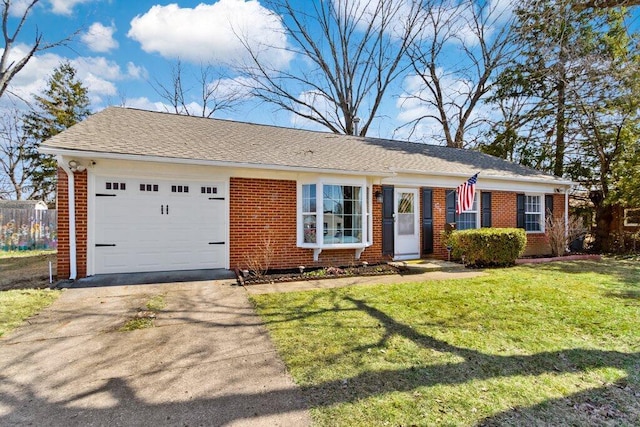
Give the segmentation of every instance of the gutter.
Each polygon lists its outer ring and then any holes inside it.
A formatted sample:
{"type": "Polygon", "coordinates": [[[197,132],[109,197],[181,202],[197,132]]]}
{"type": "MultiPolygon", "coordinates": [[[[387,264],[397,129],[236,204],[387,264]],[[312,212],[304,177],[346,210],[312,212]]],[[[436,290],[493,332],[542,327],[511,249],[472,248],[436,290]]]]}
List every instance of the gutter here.
{"type": "Polygon", "coordinates": [[[69,280],[75,280],[77,277],[77,259],[76,236],[75,200],[75,185],[74,174],[69,167],[63,160],[62,155],[57,155],[56,158],[58,165],[64,170],[68,177],[68,205],[69,227],[69,246],[70,268],[70,273],[69,280]]]}
{"type": "Polygon", "coordinates": [[[565,189],[565,207],[564,212],[565,234],[565,242],[569,236],[569,212],[568,214],[569,208],[569,189],[565,189]]]}
{"type": "Polygon", "coordinates": [[[342,174],[347,175],[382,177],[389,177],[396,176],[396,172],[370,170],[356,171],[330,168],[321,168],[305,166],[290,166],[274,164],[261,164],[244,162],[213,160],[203,160],[172,157],[153,156],[137,154],[125,154],[79,150],[41,146],[38,152],[54,155],[63,155],[87,159],[102,159],[123,160],[191,165],[244,168],[251,169],[314,173],[342,174]]]}

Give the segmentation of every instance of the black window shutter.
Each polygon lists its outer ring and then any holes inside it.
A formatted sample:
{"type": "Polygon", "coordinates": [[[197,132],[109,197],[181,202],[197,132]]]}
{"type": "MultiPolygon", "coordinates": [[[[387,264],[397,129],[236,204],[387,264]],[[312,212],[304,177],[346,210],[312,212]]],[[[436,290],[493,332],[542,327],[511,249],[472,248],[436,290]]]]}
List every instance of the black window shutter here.
{"type": "Polygon", "coordinates": [[[383,186],[382,189],[383,196],[382,213],[382,251],[383,255],[394,255],[394,186],[383,186]]]}
{"type": "Polygon", "coordinates": [[[481,192],[481,227],[492,227],[492,213],[491,206],[492,196],[491,192],[481,192]]]}
{"type": "Polygon", "coordinates": [[[433,192],[431,188],[422,188],[422,254],[429,254],[433,253],[433,211],[432,206],[433,202],[432,197],[433,192]]]}
{"type": "Polygon", "coordinates": [[[520,228],[525,228],[525,195],[523,194],[517,194],[517,227],[520,228]]]}
{"type": "Polygon", "coordinates": [[[446,194],[446,223],[450,224],[456,222],[456,214],[455,210],[456,206],[456,190],[447,190],[445,194],[446,194]]]}
{"type": "Polygon", "coordinates": [[[553,203],[554,201],[554,196],[552,195],[545,195],[545,219],[550,217],[553,215],[554,209],[553,203]]]}

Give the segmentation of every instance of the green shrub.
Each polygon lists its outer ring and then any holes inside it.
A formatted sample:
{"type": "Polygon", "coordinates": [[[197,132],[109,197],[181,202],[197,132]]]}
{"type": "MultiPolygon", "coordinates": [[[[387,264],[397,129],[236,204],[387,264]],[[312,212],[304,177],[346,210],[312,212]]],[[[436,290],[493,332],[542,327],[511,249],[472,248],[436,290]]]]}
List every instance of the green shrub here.
{"type": "Polygon", "coordinates": [[[503,266],[513,265],[516,259],[520,257],[523,253],[526,245],[526,234],[523,229],[513,228],[484,228],[480,229],[475,229],[451,232],[446,243],[452,247],[452,256],[456,259],[463,259],[464,263],[472,267],[503,266]]]}

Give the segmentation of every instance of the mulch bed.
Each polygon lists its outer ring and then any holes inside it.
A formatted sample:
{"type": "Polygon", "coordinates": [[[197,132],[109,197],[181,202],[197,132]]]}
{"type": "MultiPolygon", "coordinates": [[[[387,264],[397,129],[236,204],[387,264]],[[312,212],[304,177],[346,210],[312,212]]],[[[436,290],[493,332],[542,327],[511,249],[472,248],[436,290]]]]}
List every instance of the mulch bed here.
{"type": "Polygon", "coordinates": [[[237,283],[242,286],[249,285],[301,281],[332,279],[344,277],[371,276],[395,274],[399,273],[400,269],[394,266],[384,263],[381,264],[377,264],[340,267],[332,267],[307,269],[305,268],[301,273],[300,269],[278,270],[270,270],[265,274],[257,274],[244,270],[235,269],[237,283]]]}

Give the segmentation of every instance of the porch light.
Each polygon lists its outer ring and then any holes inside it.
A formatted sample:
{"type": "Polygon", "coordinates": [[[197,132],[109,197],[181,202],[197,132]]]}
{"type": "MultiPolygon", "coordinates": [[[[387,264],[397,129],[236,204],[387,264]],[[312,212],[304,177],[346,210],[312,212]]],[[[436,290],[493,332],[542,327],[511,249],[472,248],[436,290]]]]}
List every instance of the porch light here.
{"type": "Polygon", "coordinates": [[[85,166],[81,165],[78,161],[74,160],[70,160],[68,164],[69,168],[72,172],[81,172],[85,170],[86,169],[85,166]]]}
{"type": "Polygon", "coordinates": [[[383,193],[380,191],[376,191],[374,195],[377,202],[379,203],[383,203],[383,193]]]}

